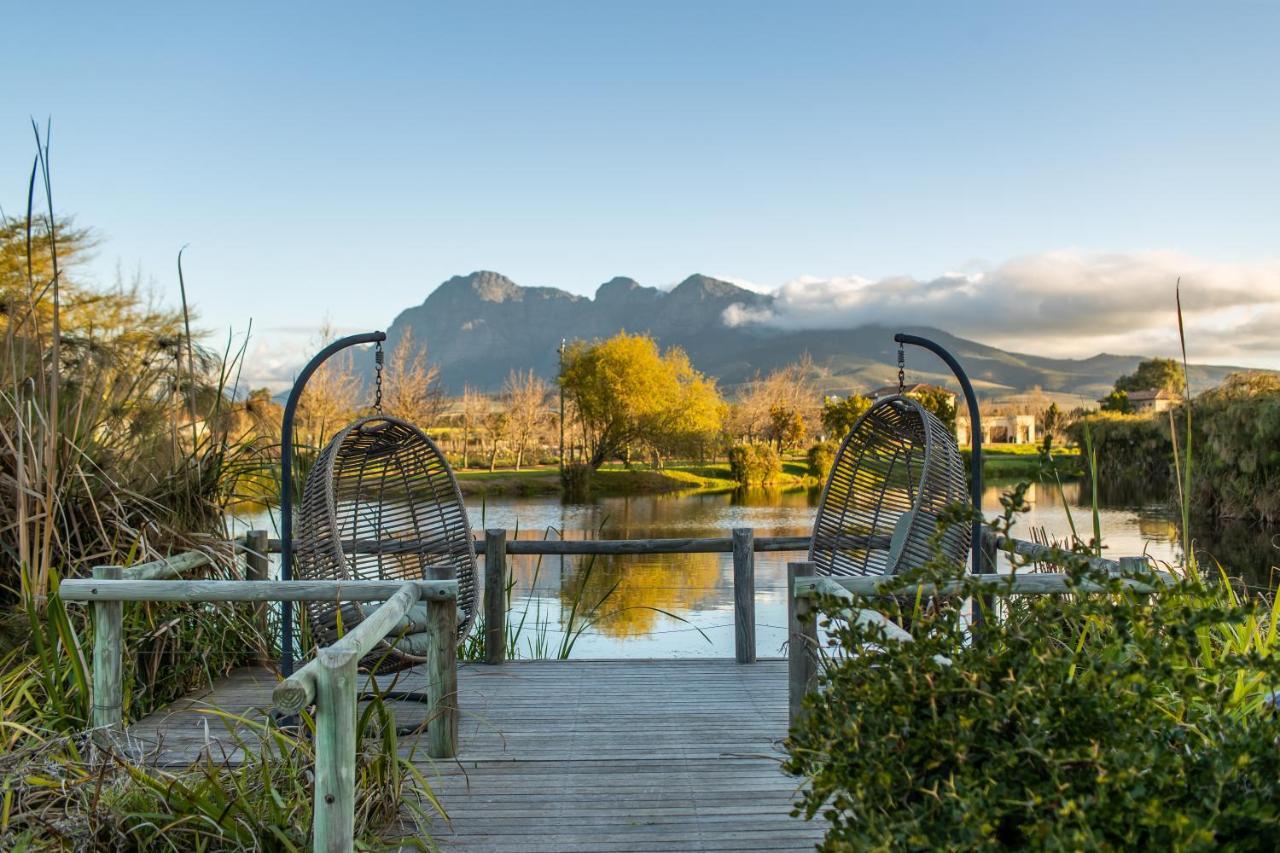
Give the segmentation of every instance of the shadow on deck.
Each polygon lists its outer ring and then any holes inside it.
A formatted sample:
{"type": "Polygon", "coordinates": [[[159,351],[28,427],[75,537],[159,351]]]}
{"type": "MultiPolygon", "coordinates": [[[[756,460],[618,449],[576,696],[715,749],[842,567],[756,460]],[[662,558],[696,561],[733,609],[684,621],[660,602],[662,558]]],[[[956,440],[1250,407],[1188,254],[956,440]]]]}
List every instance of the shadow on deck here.
{"type": "MultiPolygon", "coordinates": [[[[768,850],[811,849],[824,827],[789,817],[797,781],[779,772],[787,723],[787,664],[776,659],[743,666],[731,660],[574,661],[466,665],[459,671],[460,745],[457,761],[432,762],[419,747],[413,754],[450,816],[432,829],[436,843],[452,849],[530,851],[768,850]]],[[[200,696],[185,700],[132,726],[129,735],[152,748],[154,762],[183,765],[208,748],[218,755],[225,746],[225,726],[201,711],[213,706],[234,713],[268,706],[275,677],[262,670],[241,670],[200,696]]],[[[394,703],[401,723],[417,722],[423,709],[414,703],[394,703]]],[[[400,678],[397,688],[414,690],[422,678],[411,670],[400,678]]],[[[414,738],[405,738],[404,749],[414,749],[414,738]]]]}

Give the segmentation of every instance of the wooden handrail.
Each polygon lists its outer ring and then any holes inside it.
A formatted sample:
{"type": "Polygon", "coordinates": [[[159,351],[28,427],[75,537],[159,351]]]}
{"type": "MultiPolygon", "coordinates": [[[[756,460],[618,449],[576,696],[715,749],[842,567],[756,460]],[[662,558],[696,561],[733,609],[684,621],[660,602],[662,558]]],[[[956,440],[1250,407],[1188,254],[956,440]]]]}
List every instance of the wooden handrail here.
{"type": "MultiPolygon", "coordinates": [[[[354,828],[358,663],[394,630],[418,601],[428,602],[428,680],[435,692],[433,712],[427,723],[428,752],[433,758],[452,758],[456,753],[457,714],[456,651],[458,581],[447,578],[451,567],[428,567],[432,580],[400,582],[364,581],[258,581],[123,580],[120,566],[97,567],[91,580],[65,580],[59,587],[64,601],[92,601],[94,626],[92,719],[95,741],[106,744],[123,722],[122,655],[122,603],[126,601],[382,601],[386,602],[334,644],[318,651],[315,660],[278,685],[272,696],[276,706],[292,714],[313,703],[316,707],[316,755],[313,824],[314,850],[351,850],[354,828]]],[[[166,574],[176,565],[197,565],[195,560],[167,560],[166,574]]]]}
{"type": "MultiPolygon", "coordinates": [[[[847,594],[859,596],[946,595],[961,591],[967,583],[976,584],[986,594],[1060,594],[1110,592],[1113,588],[1105,584],[1083,579],[1077,580],[1064,573],[1032,573],[969,575],[967,580],[946,583],[941,586],[931,583],[911,583],[898,576],[826,577],[798,580],[796,584],[797,594],[821,593],[836,588],[847,594]]],[[[1132,578],[1118,578],[1116,582],[1121,586],[1140,593],[1152,593],[1158,591],[1155,586],[1132,578]]],[[[1157,583],[1163,585],[1171,582],[1157,575],[1157,583]]]]}
{"type": "Polygon", "coordinates": [[[155,580],[176,577],[180,577],[185,573],[211,564],[212,560],[209,554],[199,551],[190,551],[157,560],[125,567],[122,571],[122,578],[126,580],[155,580]]]}
{"type": "Polygon", "coordinates": [[[417,587],[423,600],[433,601],[454,600],[457,594],[457,580],[411,581],[294,581],[144,580],[140,581],[118,580],[103,582],[96,579],[76,579],[63,581],[58,589],[64,601],[166,601],[199,602],[318,601],[386,601],[393,597],[406,582],[417,587]]]}
{"type": "MultiPolygon", "coordinates": [[[[708,537],[673,539],[507,539],[507,553],[518,555],[612,555],[678,553],[733,553],[733,537],[708,537]]],[[[392,543],[364,542],[357,540],[344,542],[344,547],[357,553],[412,553],[425,549],[439,549],[439,542],[412,540],[403,540],[392,543]]],[[[780,536],[776,537],[754,537],[754,552],[793,552],[808,551],[811,540],[810,536],[780,536]]],[[[485,538],[477,537],[472,542],[473,553],[485,554],[485,538]]],[[[267,539],[267,553],[280,554],[280,539],[267,539]]]]}

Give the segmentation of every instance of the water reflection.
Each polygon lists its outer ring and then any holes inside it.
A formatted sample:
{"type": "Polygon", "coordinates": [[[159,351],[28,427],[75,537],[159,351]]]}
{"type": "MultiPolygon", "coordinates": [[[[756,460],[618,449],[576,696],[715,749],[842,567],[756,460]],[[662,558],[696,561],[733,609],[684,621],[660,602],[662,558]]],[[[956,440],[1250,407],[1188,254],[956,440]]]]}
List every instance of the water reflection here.
{"type": "Polygon", "coordinates": [[[563,582],[559,592],[563,611],[570,609],[575,601],[580,601],[599,616],[594,625],[604,634],[613,638],[637,637],[653,632],[665,615],[704,610],[712,606],[724,585],[720,576],[720,556],[715,554],[670,554],[639,557],[607,556],[583,559],[570,577],[563,582]]]}

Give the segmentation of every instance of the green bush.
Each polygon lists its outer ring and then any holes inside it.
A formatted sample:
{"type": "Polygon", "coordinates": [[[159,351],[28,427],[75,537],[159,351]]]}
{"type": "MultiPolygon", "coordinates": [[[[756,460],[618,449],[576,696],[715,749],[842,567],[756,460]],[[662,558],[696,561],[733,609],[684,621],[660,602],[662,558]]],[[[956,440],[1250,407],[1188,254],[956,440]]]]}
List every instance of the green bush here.
{"type": "MultiPolygon", "coordinates": [[[[1197,396],[1192,409],[1192,427],[1196,474],[1192,490],[1192,506],[1198,512],[1220,519],[1246,519],[1271,523],[1280,522],[1280,378],[1273,374],[1241,373],[1230,376],[1221,386],[1197,396]]],[[[1176,413],[1175,420],[1180,445],[1185,444],[1185,413],[1176,413]]]]}
{"type": "Polygon", "coordinates": [[[822,442],[811,446],[807,452],[807,467],[809,475],[822,480],[826,479],[834,462],[839,445],[834,442],[822,442]]]}
{"type": "Polygon", "coordinates": [[[779,479],[782,473],[782,463],[778,454],[770,445],[756,444],[742,444],[730,448],[728,456],[732,476],[740,484],[746,486],[772,483],[779,479]]]}
{"type": "Polygon", "coordinates": [[[561,473],[561,483],[564,496],[570,501],[584,501],[589,499],[592,476],[594,472],[590,465],[585,463],[570,463],[565,465],[561,473]]]}
{"type": "Polygon", "coordinates": [[[1141,485],[1144,491],[1165,490],[1172,496],[1174,481],[1173,447],[1169,435],[1167,416],[1158,418],[1147,415],[1133,415],[1106,412],[1091,415],[1078,421],[1067,430],[1070,437],[1082,450],[1086,447],[1085,432],[1087,428],[1096,456],[1099,482],[1114,488],[1122,488],[1129,484],[1141,485]]]}
{"type": "MultiPolygon", "coordinates": [[[[787,771],[805,777],[798,812],[830,822],[823,849],[976,849],[1002,846],[1041,849],[1278,849],[1280,843],[1280,721],[1265,700],[1280,674],[1266,626],[1275,614],[1261,601],[1238,602],[1226,583],[1183,582],[1160,595],[1141,597],[1106,575],[1089,578],[1112,586],[1114,595],[1010,597],[999,620],[990,614],[980,634],[972,636],[963,617],[972,588],[910,614],[911,644],[889,641],[882,629],[824,616],[830,641],[816,691],[806,699],[806,714],[789,737],[787,771]]],[[[837,613],[840,603],[822,602],[824,613],[837,613]]],[[[1078,581],[1086,572],[1075,564],[1068,569],[1078,581]]]]}

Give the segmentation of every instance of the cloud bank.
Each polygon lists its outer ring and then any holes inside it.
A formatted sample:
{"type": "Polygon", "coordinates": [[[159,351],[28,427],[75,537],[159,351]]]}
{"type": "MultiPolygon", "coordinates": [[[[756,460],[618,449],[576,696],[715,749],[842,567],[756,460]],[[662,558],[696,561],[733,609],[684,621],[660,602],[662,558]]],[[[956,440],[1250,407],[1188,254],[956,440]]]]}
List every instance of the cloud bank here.
{"type": "Polygon", "coordinates": [[[835,278],[799,277],[779,287],[769,308],[732,306],[723,313],[727,326],[766,325],[789,330],[840,328],[872,323],[937,327],[951,333],[1010,350],[1053,356],[1081,358],[1100,353],[1175,355],[1179,348],[1174,286],[1180,277],[1189,356],[1196,361],[1280,368],[1280,259],[1240,264],[1211,263],[1179,252],[1092,253],[1077,251],[1058,251],[1017,258],[981,272],[947,274],[927,280],[903,275],[875,280],[854,276],[835,278]]]}

